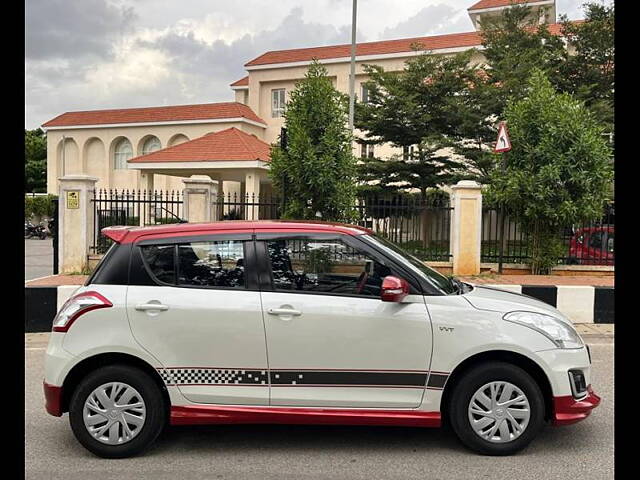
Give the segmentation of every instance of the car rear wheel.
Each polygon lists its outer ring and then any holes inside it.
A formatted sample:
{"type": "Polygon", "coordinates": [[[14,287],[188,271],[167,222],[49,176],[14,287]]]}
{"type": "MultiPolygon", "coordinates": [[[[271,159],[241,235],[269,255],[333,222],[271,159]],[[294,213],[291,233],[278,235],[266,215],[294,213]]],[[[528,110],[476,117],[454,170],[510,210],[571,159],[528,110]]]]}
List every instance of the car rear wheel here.
{"type": "Polygon", "coordinates": [[[453,429],[462,442],[469,448],[485,455],[508,455],[518,452],[527,446],[539,432],[544,422],[544,400],[540,388],[532,377],[522,369],[514,365],[501,362],[490,362],[478,366],[469,371],[457,382],[451,397],[450,420],[453,429]]]}
{"type": "Polygon", "coordinates": [[[96,370],[82,380],[73,393],[69,408],[70,423],[75,436],[82,445],[97,456],[108,458],[122,458],[134,455],[149,447],[161,432],[165,423],[165,408],[163,396],[154,380],[140,369],[124,365],[111,365],[96,370]]]}

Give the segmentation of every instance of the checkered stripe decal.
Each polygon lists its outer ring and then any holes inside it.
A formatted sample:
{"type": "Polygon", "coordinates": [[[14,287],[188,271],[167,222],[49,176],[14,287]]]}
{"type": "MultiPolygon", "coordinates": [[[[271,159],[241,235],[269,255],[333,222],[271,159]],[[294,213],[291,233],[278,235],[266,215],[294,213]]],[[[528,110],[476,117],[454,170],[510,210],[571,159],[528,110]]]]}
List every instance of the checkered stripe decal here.
{"type": "Polygon", "coordinates": [[[206,385],[264,385],[268,384],[268,375],[266,370],[223,369],[197,368],[171,368],[159,370],[161,376],[167,385],[185,385],[189,384],[206,385]]]}
{"type": "MultiPolygon", "coordinates": [[[[395,371],[350,371],[346,370],[338,371],[304,370],[300,371],[282,370],[272,370],[271,375],[271,385],[275,387],[282,386],[359,386],[401,388],[425,388],[425,382],[428,389],[442,389],[448,378],[449,374],[441,372],[395,371]]],[[[269,385],[269,374],[267,370],[226,369],[213,368],[169,368],[158,370],[166,385],[269,385]]]]}

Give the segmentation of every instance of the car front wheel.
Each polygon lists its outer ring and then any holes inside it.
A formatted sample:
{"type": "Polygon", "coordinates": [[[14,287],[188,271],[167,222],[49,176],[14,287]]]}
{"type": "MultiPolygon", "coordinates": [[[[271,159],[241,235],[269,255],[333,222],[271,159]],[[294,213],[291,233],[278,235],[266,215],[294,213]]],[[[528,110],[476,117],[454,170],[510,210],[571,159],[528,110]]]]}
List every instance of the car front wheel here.
{"type": "Polygon", "coordinates": [[[514,365],[501,362],[490,362],[478,366],[469,371],[457,382],[451,398],[450,421],[455,432],[462,442],[469,448],[485,455],[508,455],[518,452],[527,446],[539,432],[544,422],[544,400],[540,388],[532,377],[522,369],[514,365]]]}
{"type": "Polygon", "coordinates": [[[82,380],[73,393],[69,407],[70,423],[75,436],[82,445],[97,456],[108,458],[122,458],[134,455],[151,445],[163,429],[165,422],[165,408],[162,394],[154,380],[141,370],[127,365],[110,365],[94,371],[82,380]]]}

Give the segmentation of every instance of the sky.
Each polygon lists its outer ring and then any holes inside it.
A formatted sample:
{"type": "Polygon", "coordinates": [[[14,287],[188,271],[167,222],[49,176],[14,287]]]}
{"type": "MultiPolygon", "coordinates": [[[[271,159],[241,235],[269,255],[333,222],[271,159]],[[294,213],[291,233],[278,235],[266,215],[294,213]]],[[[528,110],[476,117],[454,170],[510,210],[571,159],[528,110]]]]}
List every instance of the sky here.
{"type": "MultiPolygon", "coordinates": [[[[352,0],[25,0],[25,128],[32,129],[60,114],[69,111],[233,101],[234,95],[228,84],[246,75],[243,64],[265,52],[271,50],[349,43],[352,0]]],[[[370,41],[469,31],[474,30],[466,10],[475,0],[358,0],[357,41],[370,41]]],[[[582,0],[557,0],[557,10],[572,19],[583,18],[582,0]]]]}

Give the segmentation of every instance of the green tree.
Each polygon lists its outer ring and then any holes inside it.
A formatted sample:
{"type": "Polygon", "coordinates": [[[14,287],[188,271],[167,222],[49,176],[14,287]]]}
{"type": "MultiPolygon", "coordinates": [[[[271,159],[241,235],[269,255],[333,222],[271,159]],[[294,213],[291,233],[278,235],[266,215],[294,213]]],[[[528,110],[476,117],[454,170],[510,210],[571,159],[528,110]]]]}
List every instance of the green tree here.
{"type": "Polygon", "coordinates": [[[614,5],[606,6],[595,3],[589,3],[584,6],[585,10],[585,21],[579,23],[569,21],[565,15],[561,17],[563,25],[562,30],[567,39],[571,51],[567,53],[566,60],[562,66],[561,85],[563,90],[574,94],[576,98],[583,100],[588,107],[594,112],[599,120],[604,123],[609,132],[613,132],[614,114],[614,99],[615,59],[614,28],[615,22],[614,13],[614,5]]]}
{"type": "Polygon", "coordinates": [[[492,180],[487,193],[489,200],[505,205],[508,213],[517,215],[530,238],[530,251],[532,274],[547,273],[556,262],[561,250],[561,230],[563,226],[599,218],[609,197],[612,179],[611,150],[606,139],[602,137],[603,130],[592,113],[582,103],[566,93],[557,93],[542,71],[534,70],[523,99],[509,102],[505,112],[513,148],[507,155],[505,169],[495,169],[492,173],[492,180]]]}
{"type": "Polygon", "coordinates": [[[47,154],[46,135],[40,128],[33,130],[25,130],[25,135],[24,139],[25,147],[25,191],[39,193],[46,192],[46,160],[47,154]]]}
{"type": "Polygon", "coordinates": [[[521,98],[525,93],[528,80],[534,69],[542,70],[556,89],[572,94],[596,114],[596,118],[604,124],[608,132],[613,132],[613,102],[615,63],[614,26],[614,6],[605,6],[595,3],[588,3],[584,6],[586,14],[583,22],[570,21],[565,15],[561,16],[561,35],[553,35],[545,24],[538,24],[539,20],[532,8],[525,5],[515,5],[496,16],[482,19],[481,34],[490,83],[498,87],[491,91],[492,95],[487,113],[501,113],[508,100],[521,98]]]}
{"type": "Polygon", "coordinates": [[[489,82],[499,87],[495,92],[492,112],[501,113],[508,99],[519,99],[525,95],[529,78],[534,70],[542,70],[554,86],[559,84],[561,73],[561,67],[566,57],[566,52],[563,40],[558,36],[551,33],[545,23],[541,24],[539,15],[543,14],[541,9],[538,16],[531,7],[524,5],[514,5],[506,9],[499,15],[483,18],[480,31],[484,55],[489,68],[489,82]]]}
{"type": "Polygon", "coordinates": [[[355,199],[355,160],[352,153],[351,134],[347,127],[348,97],[334,89],[325,67],[314,61],[307,71],[304,79],[297,83],[291,94],[284,115],[288,141],[286,151],[276,145],[272,146],[270,175],[275,189],[283,196],[284,207],[283,216],[287,218],[313,219],[319,211],[324,220],[348,220],[352,218],[355,199]]]}
{"type": "MultiPolygon", "coordinates": [[[[428,189],[452,183],[465,174],[463,161],[444,148],[450,146],[465,134],[460,127],[469,123],[469,109],[471,105],[467,100],[470,87],[477,78],[476,69],[470,65],[471,51],[453,56],[436,56],[424,53],[409,59],[401,72],[386,71],[380,65],[364,65],[370,80],[365,84],[368,91],[368,101],[356,104],[356,127],[366,134],[359,142],[373,144],[385,143],[403,149],[403,153],[386,158],[364,158],[359,166],[359,178],[363,182],[377,181],[378,190],[400,192],[416,188],[425,200],[428,189]]],[[[414,45],[415,50],[419,49],[421,45],[414,45]]]]}

